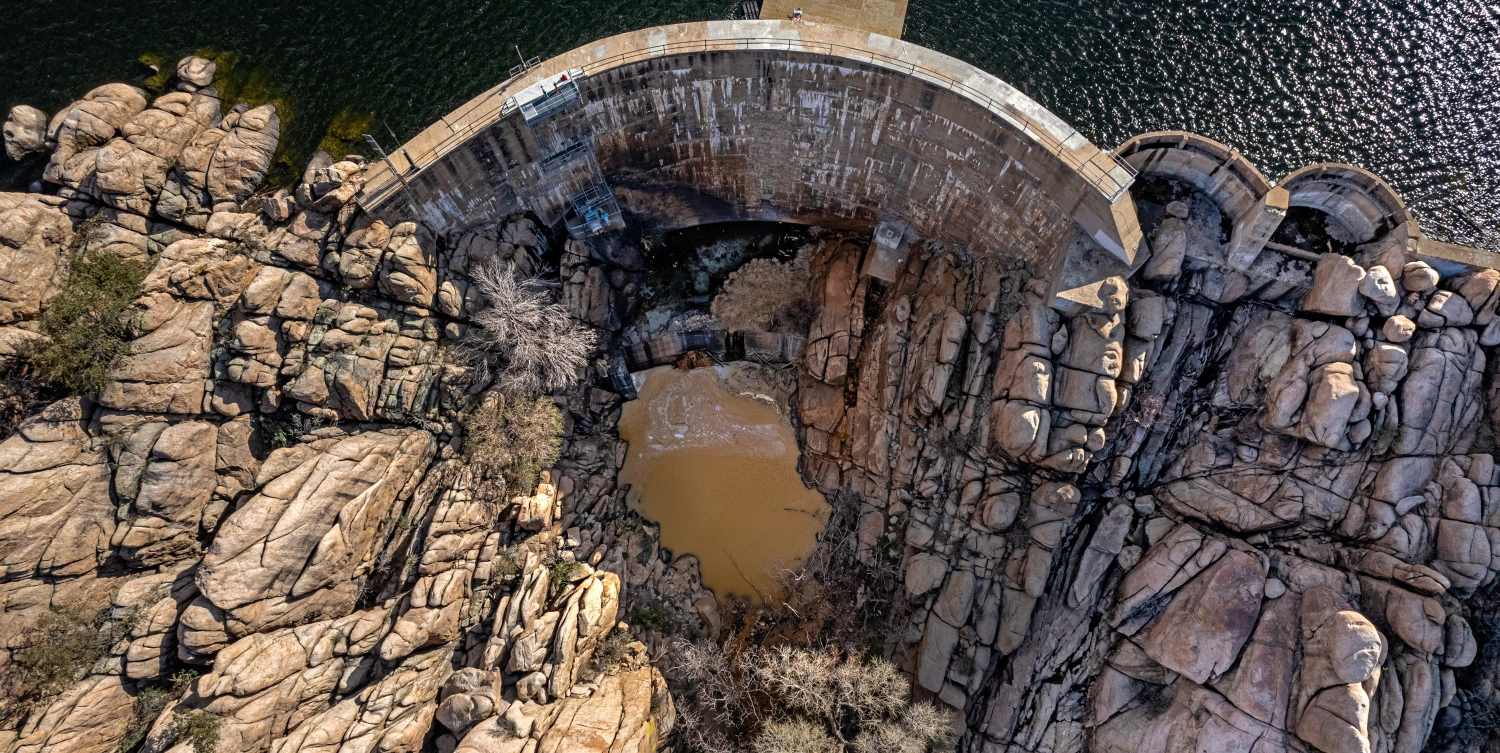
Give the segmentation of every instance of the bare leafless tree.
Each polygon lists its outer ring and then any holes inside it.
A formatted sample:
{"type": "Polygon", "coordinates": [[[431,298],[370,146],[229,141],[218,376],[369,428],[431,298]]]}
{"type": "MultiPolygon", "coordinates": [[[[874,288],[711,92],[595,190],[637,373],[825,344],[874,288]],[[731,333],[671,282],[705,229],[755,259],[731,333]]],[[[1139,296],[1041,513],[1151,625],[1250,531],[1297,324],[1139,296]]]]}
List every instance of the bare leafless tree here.
{"type": "Polygon", "coordinates": [[[804,719],[795,718],[769,724],[757,735],[751,746],[754,753],[839,753],[844,748],[826,732],[821,725],[804,719]]]}
{"type": "Polygon", "coordinates": [[[732,650],[709,641],[676,639],[668,653],[668,675],[683,693],[677,706],[683,738],[690,749],[704,753],[724,752],[728,739],[749,740],[753,753],[779,753],[791,751],[934,753],[953,749],[955,714],[927,703],[911,703],[909,680],[897,667],[879,657],[843,656],[829,649],[780,646],[770,649],[752,646],[732,650]]]}
{"type": "Polygon", "coordinates": [[[898,718],[884,721],[864,727],[854,741],[854,748],[859,753],[928,753],[952,750],[957,739],[956,725],[959,721],[956,714],[927,702],[917,702],[905,707],[898,718]]]}
{"type": "Polygon", "coordinates": [[[760,683],[790,708],[821,718],[829,717],[833,714],[837,700],[834,693],[834,677],[839,660],[831,654],[783,645],[762,653],[753,670],[760,683]]]}
{"type": "Polygon", "coordinates": [[[481,379],[494,373],[497,387],[509,396],[520,397],[565,390],[574,385],[595,344],[595,332],[573,319],[565,307],[554,300],[553,285],[536,278],[520,278],[508,261],[490,260],[476,266],[471,272],[473,281],[490,305],[472,317],[470,330],[458,347],[465,360],[480,371],[481,379]]]}
{"type": "Polygon", "coordinates": [[[910,694],[910,683],[896,666],[880,657],[863,662],[848,661],[838,665],[833,674],[832,682],[839,705],[857,719],[862,724],[897,714],[907,706],[910,694]]]}

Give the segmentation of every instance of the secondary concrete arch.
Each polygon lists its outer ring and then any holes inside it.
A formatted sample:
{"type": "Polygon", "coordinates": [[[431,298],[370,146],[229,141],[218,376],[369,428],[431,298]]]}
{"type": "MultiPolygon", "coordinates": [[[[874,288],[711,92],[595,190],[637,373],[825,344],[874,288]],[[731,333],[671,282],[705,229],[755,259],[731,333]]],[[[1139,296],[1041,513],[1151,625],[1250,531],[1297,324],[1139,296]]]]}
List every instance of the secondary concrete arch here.
{"type": "Polygon", "coordinates": [[[1246,270],[1254,261],[1286,214],[1287,192],[1275,189],[1264,175],[1239,151],[1215,140],[1186,131],[1161,131],[1138,135],[1121,144],[1116,153],[1144,176],[1169,178],[1192,186],[1212,199],[1222,212],[1234,220],[1234,229],[1227,255],[1229,263],[1236,269],[1246,270]]]}
{"type": "Polygon", "coordinates": [[[1225,214],[1235,217],[1247,211],[1272,188],[1269,180],[1246,158],[1235,149],[1215,140],[1186,131],[1161,131],[1137,135],[1122,143],[1116,150],[1117,156],[1132,165],[1141,175],[1166,177],[1191,185],[1214,200],[1225,214]]]}
{"type": "Polygon", "coordinates": [[[971,65],[900,40],[840,27],[771,21],[682,23],[618,35],[560,55],[480,96],[427,129],[369,172],[361,203],[367,210],[395,219],[421,219],[442,233],[456,231],[526,207],[551,223],[562,217],[577,186],[552,182],[543,160],[590,134],[600,169],[622,205],[667,229],[725,220],[779,220],[842,226],[872,226],[881,219],[899,219],[920,236],[1026,259],[1058,285],[1079,290],[1133,263],[1141,237],[1130,195],[1132,171],[1017,90],[971,65]],[[504,103],[518,92],[570,70],[579,71],[580,102],[533,126],[504,103]],[[1067,250],[1080,233],[1108,252],[1083,254],[1070,265],[1067,250]]]}
{"type": "Polygon", "coordinates": [[[1279,183],[1288,193],[1290,206],[1307,207],[1325,212],[1330,218],[1329,232],[1340,240],[1352,243],[1367,243],[1413,218],[1400,197],[1383,179],[1364,169],[1352,165],[1336,163],[1318,163],[1293,171],[1279,183]]]}

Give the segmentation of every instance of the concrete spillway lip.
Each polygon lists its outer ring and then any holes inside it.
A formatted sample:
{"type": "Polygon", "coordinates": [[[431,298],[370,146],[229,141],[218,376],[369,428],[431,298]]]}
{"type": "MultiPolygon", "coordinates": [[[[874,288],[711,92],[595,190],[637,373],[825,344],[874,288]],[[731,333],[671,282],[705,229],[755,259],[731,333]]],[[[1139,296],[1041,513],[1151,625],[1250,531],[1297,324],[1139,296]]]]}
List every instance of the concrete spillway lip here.
{"type": "Polygon", "coordinates": [[[563,53],[488,90],[437,121],[391,154],[389,160],[373,163],[366,171],[364,188],[359,201],[367,210],[375,209],[412,178],[439,162],[441,158],[502,118],[504,101],[527,87],[575,68],[591,76],[658,57],[713,51],[783,51],[821,55],[890,70],[949,89],[995,114],[1030,139],[1035,146],[1056,156],[1109,204],[1123,196],[1136,177],[1133,168],[1096,146],[1060,118],[999,78],[963,61],[923,47],[875,33],[825,24],[796,24],[789,21],[746,20],[693,22],[644,29],[612,36],[563,53]]]}

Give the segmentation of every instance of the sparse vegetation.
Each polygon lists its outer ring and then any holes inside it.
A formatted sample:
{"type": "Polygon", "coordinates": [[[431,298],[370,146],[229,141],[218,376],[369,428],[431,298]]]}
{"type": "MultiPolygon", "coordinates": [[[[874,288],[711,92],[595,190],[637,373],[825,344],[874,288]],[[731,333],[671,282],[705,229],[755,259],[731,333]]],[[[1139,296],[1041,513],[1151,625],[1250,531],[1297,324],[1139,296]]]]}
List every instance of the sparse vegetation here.
{"type": "Polygon", "coordinates": [[[177,715],[173,721],[172,729],[174,738],[179,744],[186,743],[197,753],[214,753],[218,743],[220,734],[220,718],[211,712],[199,709],[193,709],[177,715]]]}
{"type": "Polygon", "coordinates": [[[670,676],[682,691],[678,708],[683,740],[689,749],[710,752],[734,750],[734,740],[749,740],[754,753],[790,753],[794,751],[932,753],[952,749],[955,719],[950,711],[925,702],[911,703],[909,681],[895,666],[881,659],[839,654],[827,650],[781,646],[771,650],[752,646],[731,649],[706,641],[677,640],[671,652],[670,676]]]}
{"type": "Polygon", "coordinates": [[[521,398],[564,390],[574,385],[595,344],[594,331],[573,320],[564,306],[552,300],[551,286],[538,279],[518,277],[508,262],[493,260],[477,266],[472,272],[473,281],[490,306],[472,317],[470,334],[460,343],[459,350],[465,360],[479,371],[482,379],[494,374],[496,387],[507,396],[521,398]]]}
{"type": "Polygon", "coordinates": [[[314,431],[325,425],[322,418],[295,413],[285,414],[259,414],[261,432],[268,445],[274,449],[288,446],[295,443],[303,435],[314,431]]]}
{"type": "Polygon", "coordinates": [[[226,253],[229,257],[242,256],[252,260],[263,260],[269,257],[270,252],[264,244],[256,240],[248,239],[235,242],[227,246],[226,253]]]}
{"type": "Polygon", "coordinates": [[[567,588],[582,567],[582,563],[564,560],[553,564],[550,571],[551,587],[551,593],[556,594],[567,588]]]}
{"type": "Polygon", "coordinates": [[[597,646],[591,659],[593,669],[597,672],[607,672],[611,669],[625,663],[631,657],[629,647],[632,641],[630,634],[621,630],[612,630],[597,646]]]}
{"type": "Polygon", "coordinates": [[[119,749],[121,753],[129,753],[138,747],[163,709],[181,696],[186,689],[198,675],[197,670],[185,669],[175,673],[163,683],[149,685],[140,689],[136,695],[132,719],[125,735],[120,744],[119,749]]]}
{"type": "Polygon", "coordinates": [[[524,559],[513,547],[499,553],[493,561],[491,566],[492,580],[502,580],[522,574],[524,566],[524,559]]]}
{"type": "Polygon", "coordinates": [[[818,724],[799,718],[792,720],[773,722],[765,726],[750,745],[754,753],[840,753],[843,747],[818,724]]]}
{"type": "Polygon", "coordinates": [[[559,455],[563,425],[561,413],[549,398],[508,398],[497,392],[491,392],[462,420],[465,431],[463,450],[466,460],[488,475],[500,474],[521,494],[534,488],[541,470],[555,464],[559,455]]]}
{"type": "Polygon", "coordinates": [[[653,604],[645,606],[638,607],[631,612],[628,622],[656,632],[667,633],[673,632],[675,626],[669,611],[663,604],[653,604]]]}
{"type": "Polygon", "coordinates": [[[41,614],[29,636],[31,643],[14,651],[10,662],[0,669],[0,721],[14,720],[47,703],[72,685],[83,679],[112,646],[128,634],[139,614],[133,611],[120,620],[111,620],[109,608],[97,611],[81,608],[54,608],[41,614]]]}
{"type": "Polygon", "coordinates": [[[40,380],[76,394],[96,393],[108,380],[109,369],[122,357],[129,353],[129,342],[135,335],[136,318],[129,308],[142,293],[142,283],[147,273],[144,266],[107,252],[88,250],[87,245],[94,229],[86,224],[75,236],[75,253],[66,283],[43,311],[40,318],[41,331],[50,339],[30,349],[25,355],[31,372],[40,380]]]}

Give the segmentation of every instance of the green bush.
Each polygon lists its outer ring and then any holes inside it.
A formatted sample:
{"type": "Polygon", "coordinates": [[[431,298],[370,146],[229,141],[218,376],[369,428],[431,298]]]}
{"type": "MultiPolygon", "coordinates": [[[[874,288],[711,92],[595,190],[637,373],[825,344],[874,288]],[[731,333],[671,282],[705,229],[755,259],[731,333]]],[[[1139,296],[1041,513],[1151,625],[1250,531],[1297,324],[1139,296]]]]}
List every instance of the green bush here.
{"type": "Polygon", "coordinates": [[[551,590],[553,594],[559,593],[569,585],[574,577],[583,565],[575,561],[559,561],[552,566],[550,574],[551,584],[551,590]]]}
{"type": "MultiPolygon", "coordinates": [[[[96,393],[108,380],[109,371],[119,359],[129,353],[129,342],[135,335],[136,318],[129,308],[140,295],[147,271],[143,265],[122,259],[114,254],[83,249],[73,259],[68,278],[63,287],[42,312],[40,319],[41,330],[51,341],[31,349],[26,355],[31,369],[41,380],[76,394],[96,393]]],[[[85,236],[91,231],[85,228],[79,232],[85,236]]]]}
{"type": "Polygon", "coordinates": [[[324,425],[323,418],[311,417],[295,412],[285,412],[273,414],[258,414],[262,436],[269,446],[274,449],[289,446],[299,441],[303,435],[316,431],[324,425]]]}
{"type": "Polygon", "coordinates": [[[535,486],[541,471],[556,463],[560,451],[563,423],[561,414],[550,398],[508,400],[498,393],[492,393],[463,419],[465,434],[463,448],[465,458],[483,472],[501,475],[519,493],[529,493],[535,486]]]}
{"type": "Polygon", "coordinates": [[[163,683],[152,684],[140,689],[136,695],[133,710],[133,716],[119,747],[120,753],[129,753],[137,748],[144,740],[152,725],[163,709],[180,697],[187,688],[198,675],[197,670],[185,669],[175,673],[163,683]]]}
{"type": "Polygon", "coordinates": [[[658,604],[654,604],[646,606],[638,607],[631,612],[629,620],[630,623],[655,632],[666,633],[672,632],[674,624],[670,613],[664,605],[658,604]]]}
{"type": "Polygon", "coordinates": [[[193,709],[177,715],[172,726],[174,738],[178,744],[187,743],[197,753],[214,753],[219,740],[220,718],[212,713],[199,709],[193,709]]]}
{"type": "Polygon", "coordinates": [[[295,426],[288,420],[280,417],[276,414],[260,414],[259,418],[262,435],[269,446],[274,449],[282,448],[293,444],[299,436],[295,426]]]}

